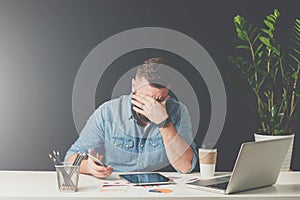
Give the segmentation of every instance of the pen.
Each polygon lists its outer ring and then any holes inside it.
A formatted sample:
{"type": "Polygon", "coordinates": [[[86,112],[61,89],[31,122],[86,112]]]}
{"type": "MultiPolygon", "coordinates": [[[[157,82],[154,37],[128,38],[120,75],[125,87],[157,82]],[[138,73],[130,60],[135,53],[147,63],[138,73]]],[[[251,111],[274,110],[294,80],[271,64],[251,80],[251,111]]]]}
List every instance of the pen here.
{"type": "Polygon", "coordinates": [[[163,193],[161,191],[157,190],[153,189],[155,190],[149,190],[149,192],[158,193],[163,193]]]}
{"type": "MultiPolygon", "coordinates": [[[[80,165],[82,161],[86,156],[86,154],[84,153],[78,153],[76,159],[77,157],[76,163],[74,160],[73,165],[73,166],[77,166],[76,167],[80,165]]],[[[73,168],[71,172],[70,171],[70,176],[71,178],[74,173],[75,173],[76,169],[77,168],[73,168]]]]}
{"type": "Polygon", "coordinates": [[[160,188],[162,189],[153,189],[149,190],[149,192],[158,193],[169,193],[174,192],[172,190],[168,189],[164,189],[160,188]]]}
{"type": "Polygon", "coordinates": [[[81,152],[78,152],[74,160],[72,165],[76,165],[78,161],[80,153],[81,152]]]}
{"type": "Polygon", "coordinates": [[[128,184],[103,184],[102,187],[117,186],[115,187],[120,186],[128,186],[128,184]]]}
{"type": "Polygon", "coordinates": [[[60,154],[58,150],[56,152],[58,160],[60,163],[62,162],[60,158],[60,154]]]}
{"type": "Polygon", "coordinates": [[[80,153],[79,157],[77,161],[76,166],[79,166],[84,158],[86,158],[86,153],[80,153]]]}
{"type": "Polygon", "coordinates": [[[48,155],[50,159],[53,164],[53,165],[57,165],[56,161],[54,160],[51,154],[48,154],[48,155]]]}
{"type": "Polygon", "coordinates": [[[59,165],[60,163],[61,165],[61,161],[58,155],[60,153],[57,153],[54,149],[53,152],[54,157],[59,165]]]}

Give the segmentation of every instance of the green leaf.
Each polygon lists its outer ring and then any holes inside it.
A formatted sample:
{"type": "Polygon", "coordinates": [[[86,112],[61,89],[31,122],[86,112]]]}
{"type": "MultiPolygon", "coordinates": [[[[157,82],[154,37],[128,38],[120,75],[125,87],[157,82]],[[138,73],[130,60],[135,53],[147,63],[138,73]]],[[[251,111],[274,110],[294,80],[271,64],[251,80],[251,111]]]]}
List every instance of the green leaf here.
{"type": "MultiPolygon", "coordinates": [[[[258,28],[256,27],[254,28],[253,29],[248,31],[250,34],[249,33],[249,37],[251,40],[254,36],[258,28]]],[[[251,25],[252,25],[252,24],[251,23],[251,25]]]]}
{"type": "Polygon", "coordinates": [[[284,130],[274,129],[274,135],[280,135],[284,134],[284,130]]]}
{"type": "Polygon", "coordinates": [[[265,78],[263,78],[261,82],[258,84],[257,89],[260,89],[265,80],[265,78]]]}
{"type": "Polygon", "coordinates": [[[253,46],[256,41],[261,35],[261,33],[257,34],[257,35],[253,41],[252,44],[253,46]]]}
{"type": "Polygon", "coordinates": [[[263,53],[265,52],[262,51],[258,52],[259,59],[260,58],[261,58],[263,53]]]}
{"type": "Polygon", "coordinates": [[[260,44],[255,51],[254,54],[257,55],[257,54],[261,49],[263,46],[263,44],[260,44]]]}
{"type": "Polygon", "coordinates": [[[274,15],[276,18],[280,16],[280,11],[279,13],[278,9],[274,9],[274,15]]]}
{"type": "Polygon", "coordinates": [[[284,118],[284,113],[280,113],[278,114],[279,120],[279,124],[281,124],[284,118]]]}
{"type": "Polygon", "coordinates": [[[298,41],[299,40],[300,34],[300,30],[296,30],[295,28],[294,33],[296,34],[295,37],[298,41]]]}
{"type": "Polygon", "coordinates": [[[268,20],[264,20],[264,23],[268,26],[270,30],[274,30],[274,25],[270,22],[268,20]]]}
{"type": "Polygon", "coordinates": [[[274,47],[272,46],[268,47],[277,55],[279,56],[280,55],[280,51],[274,47]]]}
{"type": "Polygon", "coordinates": [[[245,49],[250,50],[250,47],[246,45],[240,45],[235,48],[241,49],[245,49]]]}
{"type": "Polygon", "coordinates": [[[262,29],[264,28],[260,29],[265,33],[271,38],[273,38],[273,36],[272,32],[266,29],[262,29]]]}
{"type": "Polygon", "coordinates": [[[268,16],[271,17],[275,22],[277,19],[277,17],[275,15],[271,14],[268,16]]]}
{"type": "Polygon", "coordinates": [[[263,106],[263,109],[267,109],[268,107],[267,103],[266,102],[262,102],[263,106]]]}
{"type": "Polygon", "coordinates": [[[237,33],[238,36],[241,40],[246,41],[247,41],[247,33],[244,31],[239,30],[237,33]]]}
{"type": "Polygon", "coordinates": [[[296,57],[291,54],[288,55],[293,58],[297,63],[300,63],[300,62],[296,57]]]}
{"type": "Polygon", "coordinates": [[[296,72],[295,71],[292,75],[293,80],[294,79],[297,79],[298,77],[298,73],[296,72]]]}
{"type": "Polygon", "coordinates": [[[294,33],[296,34],[293,34],[293,38],[291,40],[294,42],[300,42],[300,29],[299,31],[295,29],[294,28],[294,33]]]}
{"type": "Polygon", "coordinates": [[[295,21],[295,25],[300,28],[300,19],[296,19],[295,21]]]}
{"type": "MultiPolygon", "coordinates": [[[[295,41],[296,40],[291,39],[291,41],[295,44],[297,44],[295,45],[300,47],[300,42],[295,41]]],[[[300,39],[298,40],[300,41],[300,39]]]]}
{"type": "Polygon", "coordinates": [[[270,16],[265,17],[270,21],[275,23],[275,19],[270,16]]]}
{"type": "Polygon", "coordinates": [[[272,106],[271,110],[271,114],[272,118],[274,118],[276,114],[277,111],[276,106],[275,104],[274,106],[272,106]]]}
{"type": "Polygon", "coordinates": [[[299,41],[295,41],[293,42],[299,46],[300,46],[300,35],[299,37],[297,36],[294,37],[299,41]]]}
{"type": "Polygon", "coordinates": [[[238,27],[242,29],[244,29],[245,23],[245,18],[240,16],[241,15],[238,15],[234,17],[234,22],[236,27],[238,27]]]}
{"type": "Polygon", "coordinates": [[[249,33],[252,31],[253,25],[254,24],[250,24],[247,28],[248,29],[244,29],[249,33]]]}
{"type": "Polygon", "coordinates": [[[270,44],[270,39],[263,36],[261,36],[260,35],[259,40],[268,47],[272,46],[270,44]]]}
{"type": "Polygon", "coordinates": [[[256,66],[259,66],[261,64],[262,60],[260,59],[258,59],[256,63],[256,66]]]}
{"type": "Polygon", "coordinates": [[[268,98],[269,98],[269,94],[266,92],[264,92],[264,95],[268,98]]]}
{"type": "Polygon", "coordinates": [[[260,116],[264,116],[263,110],[260,108],[258,108],[258,113],[260,116]]]}
{"type": "Polygon", "coordinates": [[[300,54],[300,51],[294,48],[291,48],[298,54],[300,54]]]}

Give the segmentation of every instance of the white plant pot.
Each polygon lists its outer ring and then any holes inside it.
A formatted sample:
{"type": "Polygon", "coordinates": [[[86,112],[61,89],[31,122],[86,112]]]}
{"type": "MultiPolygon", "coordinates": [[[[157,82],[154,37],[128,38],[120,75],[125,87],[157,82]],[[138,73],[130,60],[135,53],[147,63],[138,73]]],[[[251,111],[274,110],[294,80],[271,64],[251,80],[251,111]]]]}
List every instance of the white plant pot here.
{"type": "MultiPolygon", "coordinates": [[[[293,147],[294,139],[295,135],[281,135],[277,136],[267,135],[258,134],[254,133],[255,141],[259,141],[268,140],[277,139],[281,138],[292,137],[292,141],[290,145],[289,149],[284,160],[283,164],[281,168],[281,171],[290,171],[291,160],[292,156],[293,147]]],[[[274,156],[276,156],[275,154],[274,156]]]]}

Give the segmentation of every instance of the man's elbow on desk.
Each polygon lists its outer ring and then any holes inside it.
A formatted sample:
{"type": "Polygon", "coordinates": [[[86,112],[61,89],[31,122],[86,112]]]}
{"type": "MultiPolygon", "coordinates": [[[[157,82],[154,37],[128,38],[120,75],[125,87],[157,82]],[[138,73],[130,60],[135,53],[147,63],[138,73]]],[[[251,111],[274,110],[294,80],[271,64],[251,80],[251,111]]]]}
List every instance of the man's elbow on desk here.
{"type": "Polygon", "coordinates": [[[180,170],[179,169],[180,173],[185,174],[189,173],[191,169],[192,166],[190,164],[190,166],[183,169],[184,170],[180,170]]]}
{"type": "Polygon", "coordinates": [[[182,157],[175,162],[173,164],[174,168],[178,171],[183,174],[186,174],[191,172],[193,167],[193,155],[190,159],[189,157],[184,159],[183,157],[182,157]]]}

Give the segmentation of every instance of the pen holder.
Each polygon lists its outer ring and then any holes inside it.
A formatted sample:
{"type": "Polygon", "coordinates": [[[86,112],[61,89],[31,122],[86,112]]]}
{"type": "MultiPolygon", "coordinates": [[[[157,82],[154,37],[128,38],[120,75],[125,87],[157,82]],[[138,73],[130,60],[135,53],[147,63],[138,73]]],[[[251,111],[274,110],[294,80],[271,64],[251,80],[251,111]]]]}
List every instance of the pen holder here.
{"type": "Polygon", "coordinates": [[[60,192],[75,192],[78,190],[79,172],[79,166],[72,165],[72,163],[68,163],[64,162],[60,165],[55,165],[57,175],[57,179],[58,189],[60,192]]]}

